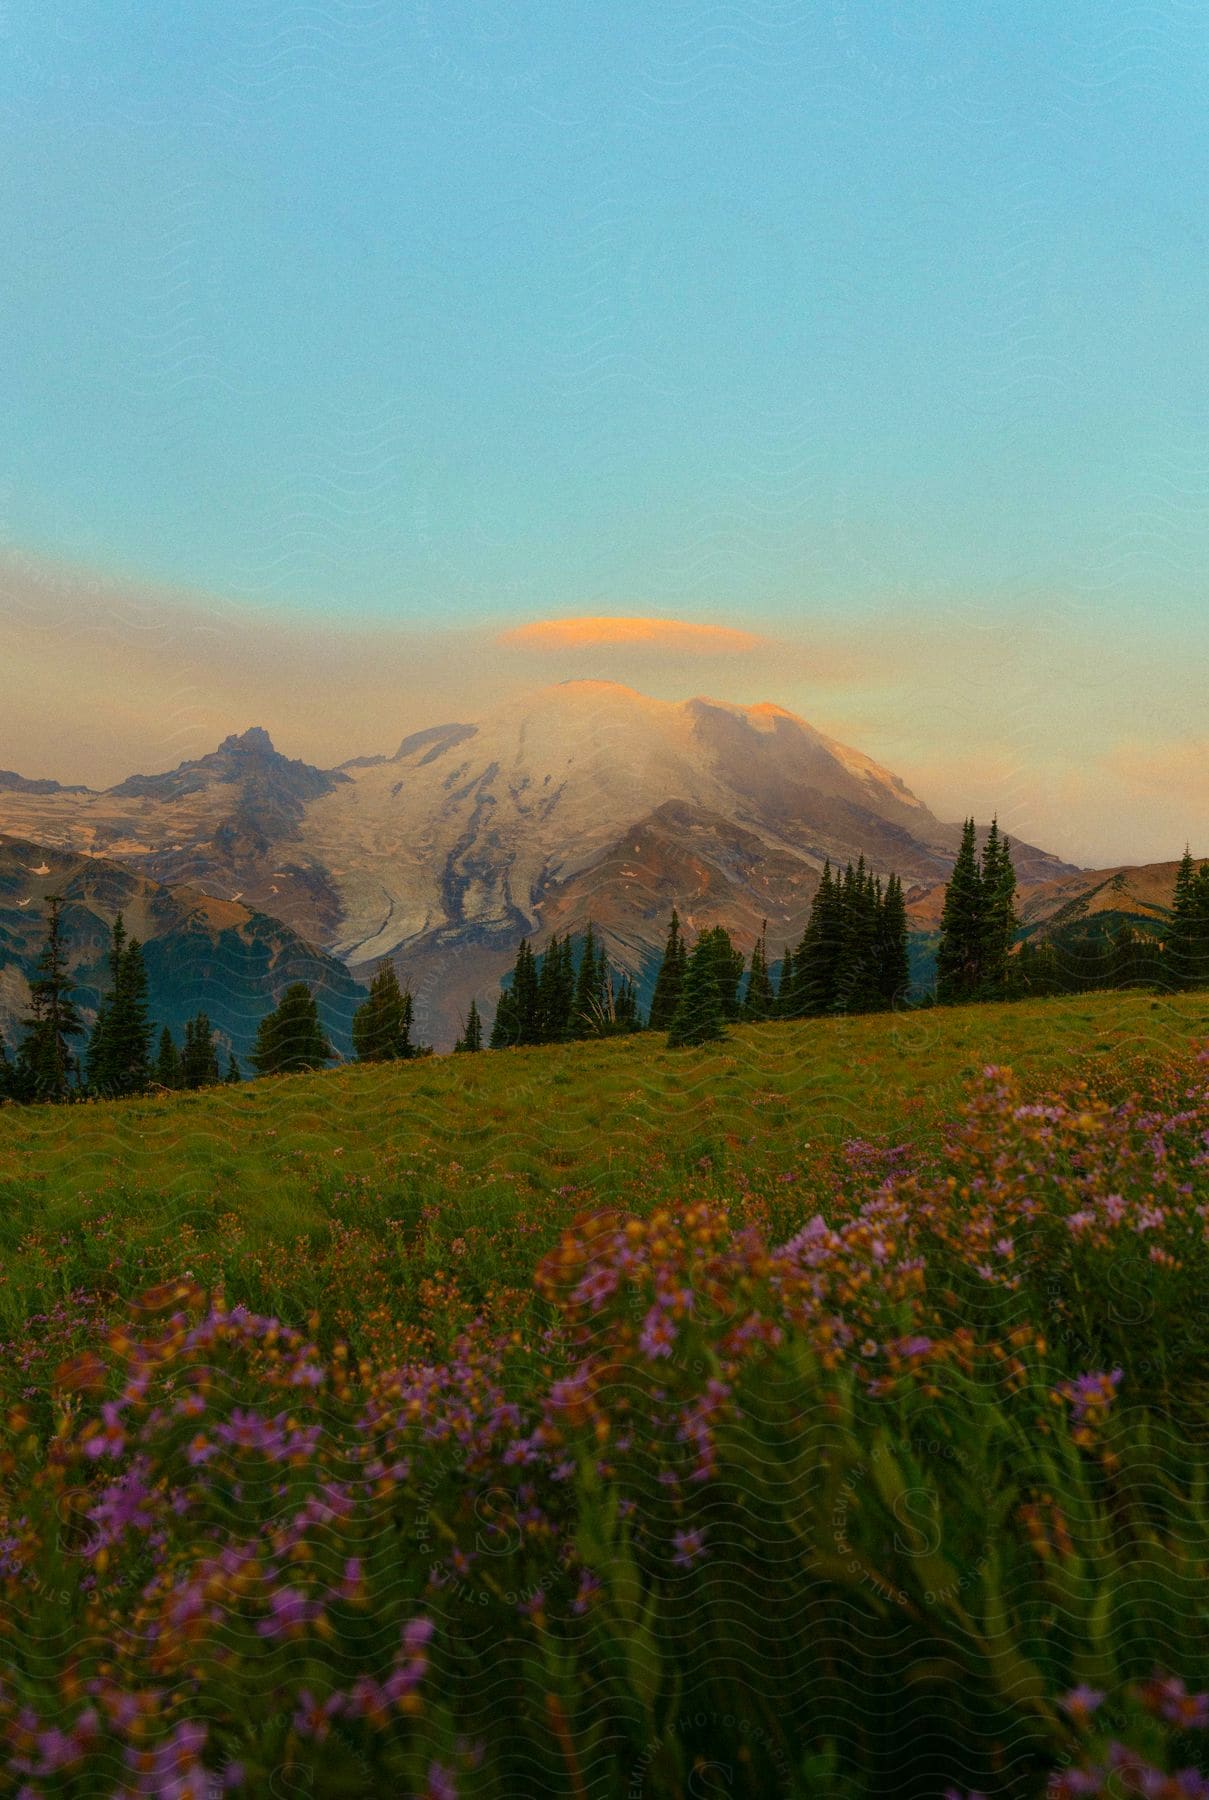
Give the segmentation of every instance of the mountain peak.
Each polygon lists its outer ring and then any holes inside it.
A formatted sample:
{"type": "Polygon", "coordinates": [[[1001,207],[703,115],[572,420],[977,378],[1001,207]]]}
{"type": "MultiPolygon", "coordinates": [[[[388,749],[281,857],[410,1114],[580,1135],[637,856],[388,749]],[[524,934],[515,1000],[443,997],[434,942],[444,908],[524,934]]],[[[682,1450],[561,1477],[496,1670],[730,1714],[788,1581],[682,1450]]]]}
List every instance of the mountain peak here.
{"type": "Polygon", "coordinates": [[[261,727],[255,726],[247,729],[241,734],[230,734],[219,747],[220,752],[238,752],[268,754],[275,754],[273,742],[268,731],[261,727]]]}

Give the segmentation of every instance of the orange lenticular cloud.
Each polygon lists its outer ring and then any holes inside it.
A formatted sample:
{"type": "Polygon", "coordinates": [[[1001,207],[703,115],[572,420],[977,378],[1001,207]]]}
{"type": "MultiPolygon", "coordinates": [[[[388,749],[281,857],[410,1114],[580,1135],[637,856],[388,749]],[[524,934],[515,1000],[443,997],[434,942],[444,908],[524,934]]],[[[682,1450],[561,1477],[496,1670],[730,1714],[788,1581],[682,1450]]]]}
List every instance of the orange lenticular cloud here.
{"type": "Polygon", "coordinates": [[[592,616],[538,621],[503,632],[502,642],[536,649],[563,650],[605,645],[630,646],[692,654],[721,655],[748,652],[759,647],[765,641],[753,633],[733,628],[651,617],[592,616]]]}

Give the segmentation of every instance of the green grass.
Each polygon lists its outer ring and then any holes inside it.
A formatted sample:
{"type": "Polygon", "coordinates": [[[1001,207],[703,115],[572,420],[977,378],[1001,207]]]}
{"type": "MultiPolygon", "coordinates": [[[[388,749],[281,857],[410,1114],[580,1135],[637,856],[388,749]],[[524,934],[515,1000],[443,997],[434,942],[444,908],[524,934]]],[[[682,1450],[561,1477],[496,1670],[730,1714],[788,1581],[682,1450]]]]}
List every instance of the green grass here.
{"type": "Polygon", "coordinates": [[[1209,1038],[1209,997],[1111,996],[745,1029],[703,1054],[640,1040],[342,1072],[156,1101],[0,1114],[0,1786],[43,1758],[62,1779],[25,1790],[84,1800],[150,1754],[181,1768],[180,1726],[206,1748],[194,1785],[243,1793],[423,1794],[494,1800],[534,1792],[688,1800],[711,1768],[745,1799],[932,1800],[951,1786],[1014,1799],[1158,1791],[1159,1771],[1206,1764],[1203,1731],[1184,1729],[1156,1669],[1208,1690],[1209,1483],[1204,1154],[1209,1098],[1193,1046],[1209,1038]],[[374,1697],[417,1623],[429,1644],[397,1710],[374,1697]],[[1069,1702],[1075,1686],[1105,1695],[1090,1725],[1069,1702]],[[978,1079],[986,1064],[1012,1065],[1019,1082],[978,1079]],[[1122,1786],[1120,1755],[1138,1759],[1139,1782],[1122,1786]]]}
{"type": "Polygon", "coordinates": [[[700,1194],[748,1209],[763,1229],[794,1228],[803,1188],[821,1188],[844,1140],[926,1145],[986,1063],[1007,1064],[1036,1086],[1076,1073],[1104,1092],[1120,1086],[1139,1065],[1209,1033],[1209,996],[1112,995],[733,1028],[727,1042],[703,1051],[668,1051],[662,1036],[324,1072],[134,1101],[0,1111],[0,1328],[15,1330],[28,1314],[81,1287],[119,1298],[185,1267],[235,1297],[298,1317],[317,1307],[330,1325],[359,1339],[375,1306],[433,1328],[438,1342],[486,1302],[523,1311],[533,1264],[575,1213],[610,1203],[638,1213],[700,1194]],[[358,1296],[358,1304],[332,1305],[333,1293],[358,1296]]]}

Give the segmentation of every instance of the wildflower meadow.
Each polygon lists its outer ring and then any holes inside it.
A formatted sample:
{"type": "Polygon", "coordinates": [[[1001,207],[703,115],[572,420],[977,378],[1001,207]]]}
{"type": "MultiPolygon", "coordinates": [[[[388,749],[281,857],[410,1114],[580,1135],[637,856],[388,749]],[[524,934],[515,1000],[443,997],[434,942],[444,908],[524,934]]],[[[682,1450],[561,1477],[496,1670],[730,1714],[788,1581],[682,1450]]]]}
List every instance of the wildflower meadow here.
{"type": "Polygon", "coordinates": [[[800,1065],[760,1071],[758,1034],[725,1107],[701,1106],[711,1057],[678,1066],[664,1130],[656,1114],[666,1063],[625,1051],[496,1058],[460,1161],[441,1136],[441,1072],[392,1071],[399,1113],[369,1152],[313,1113],[314,1082],[262,1083],[205,1111],[179,1099],[90,1110],[77,1161],[39,1162],[38,1125],[0,1117],[4,1247],[0,1555],[0,1791],[40,1796],[568,1796],[948,1797],[1209,1796],[1209,1025],[1191,1002],[1161,1019],[1106,995],[1043,1057],[1028,1054],[1027,1008],[982,1008],[978,1031],[1002,1050],[972,1062],[961,1008],[934,1024],[930,1085],[881,1022],[799,1028],[800,1065]],[[122,1140],[125,1165],[105,1168],[102,1145],[122,1140]]]}

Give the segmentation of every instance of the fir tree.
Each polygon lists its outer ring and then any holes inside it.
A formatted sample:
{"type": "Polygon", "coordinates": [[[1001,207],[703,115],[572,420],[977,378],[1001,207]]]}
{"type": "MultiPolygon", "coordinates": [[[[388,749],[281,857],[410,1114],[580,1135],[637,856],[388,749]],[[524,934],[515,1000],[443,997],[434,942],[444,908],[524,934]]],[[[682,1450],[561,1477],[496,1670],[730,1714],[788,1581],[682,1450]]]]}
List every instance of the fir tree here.
{"type": "Polygon", "coordinates": [[[119,912],[113,927],[110,959],[111,985],[99,1008],[87,1053],[90,1084],[99,1092],[110,1096],[143,1092],[151,1077],[151,1045],[154,1031],[147,1012],[148,983],[142,950],[137,938],[127,942],[123,917],[119,912]]]}
{"type": "Polygon", "coordinates": [[[482,1050],[482,1024],[476,1001],[473,997],[464,1024],[463,1034],[454,1045],[455,1052],[466,1053],[474,1053],[482,1050]]]}
{"type": "Polygon", "coordinates": [[[322,1028],[315,999],[306,983],[298,982],[287,987],[277,1008],[260,1021],[250,1060],[259,1075],[297,1072],[320,1068],[335,1056],[322,1028]]]}
{"type": "Polygon", "coordinates": [[[386,960],[372,979],[368,999],[354,1013],[352,1028],[354,1050],[359,1062],[373,1062],[409,1059],[417,1053],[411,1038],[414,1014],[413,998],[409,990],[401,990],[394,965],[386,960]]]}
{"type": "Polygon", "coordinates": [[[745,960],[741,952],[734,945],[727,930],[720,925],[706,929],[700,936],[693,952],[704,943],[708,948],[706,953],[714,958],[715,978],[725,1020],[737,1020],[742,1014],[739,992],[745,967],[745,960]]]}
{"type": "Polygon", "coordinates": [[[1193,972],[1193,978],[1197,985],[1203,985],[1209,982],[1209,863],[1202,863],[1194,884],[1193,898],[1196,921],[1193,972]]]}
{"type": "Polygon", "coordinates": [[[186,1022],[184,1042],[181,1058],[181,1084],[184,1089],[193,1090],[218,1084],[220,1079],[219,1059],[210,1020],[204,1010],[186,1022]]]}
{"type": "Polygon", "coordinates": [[[1017,927],[1015,908],[1016,879],[1008,839],[1000,837],[997,818],[993,818],[983,849],[980,876],[982,916],[980,988],[985,997],[1003,996],[1008,986],[1009,960],[1017,927]]]}
{"type": "Polygon", "coordinates": [[[603,947],[598,947],[591,921],[589,920],[577,972],[571,1022],[572,1036],[579,1037],[594,1035],[601,1031],[607,1020],[607,1004],[605,994],[607,979],[607,960],[603,947]]]}
{"type": "Polygon", "coordinates": [[[773,1015],[776,1000],[769,972],[767,958],[767,920],[762,924],[762,931],[753,948],[750,967],[744,1000],[744,1012],[747,1018],[758,1021],[766,1020],[773,1015]]]}
{"type": "Polygon", "coordinates": [[[498,1001],[490,1039],[490,1048],[494,1050],[513,1047],[517,1041],[517,1017],[515,1001],[511,988],[506,988],[501,992],[498,1001]]]}
{"type": "Polygon", "coordinates": [[[513,977],[512,990],[516,1013],[516,1043],[523,1045],[534,1045],[542,1040],[537,964],[531,947],[525,939],[519,947],[513,977]]]}
{"type": "Polygon", "coordinates": [[[839,980],[844,930],[844,906],[841,881],[833,875],[829,860],[825,865],[812,905],[808,923],[795,955],[793,977],[788,996],[787,1017],[819,1016],[835,1009],[839,995],[839,980]]]}
{"type": "Polygon", "coordinates": [[[888,1009],[903,1005],[907,998],[910,986],[907,913],[901,880],[895,873],[889,877],[881,903],[878,922],[878,985],[880,1006],[888,1009]]]}
{"type": "Polygon", "coordinates": [[[665,1030],[669,1028],[680,998],[687,960],[687,951],[681,932],[678,913],[673,909],[663,957],[656,978],[648,1021],[651,1030],[665,1030]]]}
{"type": "Polygon", "coordinates": [[[1196,980],[1199,960],[1200,912],[1197,868],[1187,845],[1177,871],[1172,909],[1164,946],[1164,969],[1167,986],[1177,989],[1190,988],[1196,980]]]}
{"type": "Polygon", "coordinates": [[[575,976],[570,936],[562,940],[555,933],[550,939],[540,960],[537,1004],[538,1026],[538,1041],[547,1043],[563,1041],[569,1034],[575,987],[575,976]]]}
{"type": "Polygon", "coordinates": [[[775,1016],[782,1018],[792,1016],[789,1009],[795,978],[795,962],[794,953],[790,946],[784,945],[777,983],[775,1009],[775,1016]]]}
{"type": "Polygon", "coordinates": [[[984,940],[984,916],[982,882],[977,855],[975,823],[972,818],[965,821],[960,847],[945,894],[937,956],[937,998],[943,1002],[973,998],[981,987],[984,940]]]}
{"type": "Polygon", "coordinates": [[[48,936],[30,984],[31,1005],[17,1059],[16,1085],[21,1096],[32,1100],[63,1101],[70,1097],[70,1081],[78,1066],[69,1040],[82,1035],[85,1029],[72,999],[73,986],[68,975],[61,928],[62,896],[50,895],[48,901],[48,936]]]}
{"type": "Polygon", "coordinates": [[[878,968],[880,888],[866,868],[862,853],[855,868],[850,862],[846,868],[840,890],[839,951],[835,969],[833,1009],[837,1011],[858,1012],[873,1009],[879,1002],[878,968]]]}
{"type": "Polygon", "coordinates": [[[226,1085],[237,1085],[242,1083],[242,1075],[238,1061],[233,1053],[230,1053],[225,1080],[226,1085]]]}
{"type": "Polygon", "coordinates": [[[511,1049],[516,1041],[516,1006],[511,988],[504,988],[495,1007],[495,1018],[491,1023],[491,1049],[511,1049]]]}
{"type": "Polygon", "coordinates": [[[622,979],[614,1001],[614,1027],[617,1031],[627,1033],[641,1030],[642,1026],[636,990],[628,975],[624,975],[622,979]]]}
{"type": "Polygon", "coordinates": [[[667,1034],[669,1047],[697,1045],[725,1038],[725,1007],[718,980],[720,961],[718,944],[711,930],[699,936],[687,960],[680,999],[667,1034]]]}
{"type": "Polygon", "coordinates": [[[159,1039],[155,1068],[155,1079],[161,1086],[171,1089],[179,1089],[183,1084],[182,1064],[180,1054],[176,1046],[169,1028],[164,1026],[159,1039]]]}
{"type": "Polygon", "coordinates": [[[9,1058],[3,1034],[0,1032],[0,1102],[16,1097],[14,1091],[15,1087],[14,1070],[9,1058]]]}

